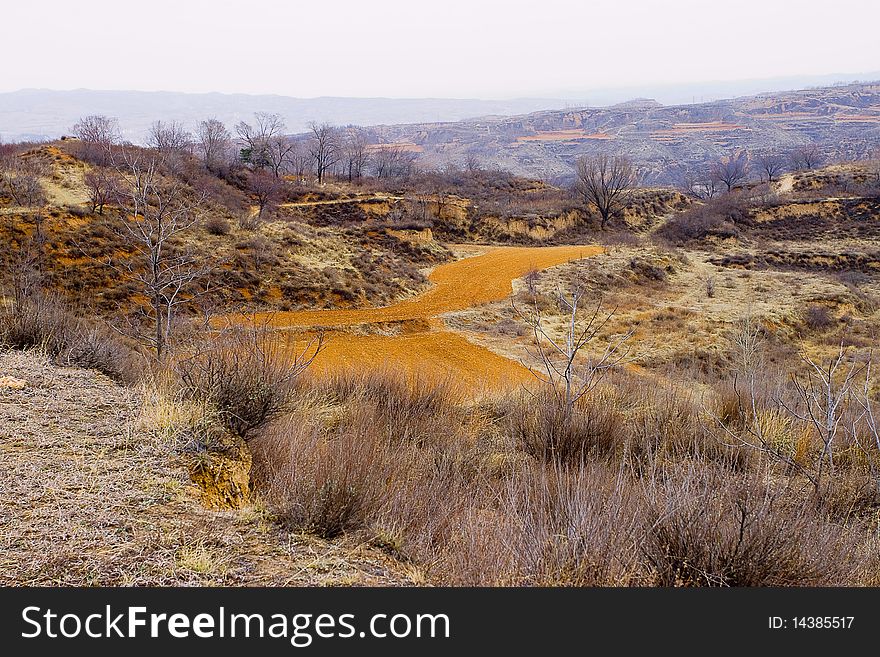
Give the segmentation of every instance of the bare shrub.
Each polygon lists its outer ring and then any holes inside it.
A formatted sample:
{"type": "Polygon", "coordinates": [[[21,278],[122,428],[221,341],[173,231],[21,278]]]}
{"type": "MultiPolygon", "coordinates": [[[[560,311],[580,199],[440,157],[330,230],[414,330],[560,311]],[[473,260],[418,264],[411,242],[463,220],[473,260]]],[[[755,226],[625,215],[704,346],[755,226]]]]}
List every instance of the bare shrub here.
{"type": "Polygon", "coordinates": [[[204,223],[205,230],[210,234],[216,236],[226,236],[230,234],[231,230],[231,226],[228,220],[223,216],[216,214],[212,214],[204,223]]]}
{"type": "Polygon", "coordinates": [[[322,347],[323,336],[317,336],[301,348],[264,326],[258,327],[231,327],[219,339],[211,340],[210,346],[180,361],[175,365],[183,388],[188,396],[208,403],[216,409],[221,423],[229,431],[247,442],[257,432],[286,411],[295,391],[296,379],[309,365],[322,347]]]}
{"type": "Polygon", "coordinates": [[[787,502],[784,496],[756,478],[737,479],[709,474],[690,474],[669,479],[660,484],[651,510],[643,549],[646,558],[653,568],[657,584],[663,586],[800,586],[833,585],[848,580],[854,560],[846,556],[853,548],[850,537],[842,538],[838,528],[824,522],[804,506],[787,502]]]}
{"type": "Polygon", "coordinates": [[[830,311],[827,307],[817,304],[810,304],[804,311],[802,320],[806,328],[815,331],[822,331],[828,329],[833,325],[834,321],[830,311]]]}
{"type": "Polygon", "coordinates": [[[562,397],[544,392],[534,397],[522,397],[511,403],[506,416],[506,429],[513,445],[517,448],[536,458],[549,462],[576,464],[589,458],[610,455],[621,449],[624,443],[623,419],[614,406],[592,396],[580,398],[570,410],[562,397]]]}
{"type": "Polygon", "coordinates": [[[15,349],[36,349],[44,352],[57,363],[93,369],[121,381],[131,382],[137,379],[139,360],[137,352],[107,328],[87,321],[72,314],[58,298],[44,295],[36,295],[27,298],[10,307],[0,311],[0,345],[15,349]]]}
{"type": "Polygon", "coordinates": [[[334,406],[332,390],[321,387],[317,395],[313,384],[302,390],[305,399],[295,413],[274,424],[250,444],[254,454],[254,477],[264,491],[268,503],[285,523],[328,538],[352,531],[364,531],[371,542],[403,558],[417,557],[429,562],[435,545],[448,533],[448,523],[455,514],[447,511],[468,497],[465,487],[467,470],[456,466],[466,460],[453,458],[458,448],[451,439],[449,452],[438,442],[426,447],[396,439],[375,422],[374,408],[360,396],[348,398],[350,405],[345,422],[327,424],[326,415],[334,406]]]}
{"type": "Polygon", "coordinates": [[[678,245],[711,237],[723,239],[738,236],[740,225],[747,225],[750,221],[747,202],[738,194],[734,193],[713,198],[702,205],[695,205],[687,210],[672,217],[656,231],[656,235],[670,243],[678,245]]]}
{"type": "Polygon", "coordinates": [[[462,585],[601,586],[621,586],[639,584],[645,580],[638,545],[644,514],[633,487],[615,471],[596,464],[582,464],[573,469],[555,465],[529,464],[501,482],[490,499],[496,500],[488,509],[476,505],[460,517],[460,523],[434,569],[441,583],[462,585]]]}
{"type": "Polygon", "coordinates": [[[360,374],[337,373],[330,377],[325,385],[339,401],[356,404],[370,412],[372,423],[392,441],[406,441],[421,444],[440,433],[456,418],[449,418],[449,414],[458,415],[455,403],[460,396],[449,382],[433,380],[418,375],[408,376],[381,370],[374,370],[360,374]]]}

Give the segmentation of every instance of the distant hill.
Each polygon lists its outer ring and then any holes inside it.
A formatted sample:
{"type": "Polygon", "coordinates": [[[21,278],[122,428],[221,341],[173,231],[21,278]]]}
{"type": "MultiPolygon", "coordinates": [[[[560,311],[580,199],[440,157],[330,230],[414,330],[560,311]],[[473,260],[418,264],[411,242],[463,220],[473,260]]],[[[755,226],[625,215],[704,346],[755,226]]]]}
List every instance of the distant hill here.
{"type": "Polygon", "coordinates": [[[460,120],[489,115],[510,115],[564,107],[570,103],[566,100],[533,98],[508,100],[352,98],[330,97],[303,99],[273,95],[222,94],[191,94],[167,92],[111,91],[75,90],[69,91],[36,90],[0,93],[0,138],[9,141],[28,139],[55,139],[68,132],[79,117],[92,113],[118,117],[126,138],[136,142],[143,138],[151,122],[157,119],[181,121],[190,128],[205,118],[216,117],[229,126],[260,111],[277,113],[283,116],[291,133],[305,131],[311,121],[339,124],[369,125],[460,120]]]}
{"type": "Polygon", "coordinates": [[[580,155],[601,151],[631,155],[648,171],[650,181],[663,182],[672,164],[698,164],[736,150],[781,152],[807,143],[819,144],[828,159],[859,159],[880,145],[880,81],[774,93],[696,104],[665,106],[651,99],[639,99],[608,107],[542,111],[526,115],[455,122],[373,127],[372,138],[380,142],[400,142],[421,153],[427,164],[439,166],[446,162],[462,163],[469,157],[475,157],[486,165],[496,165],[520,175],[548,178],[571,176],[573,161],[580,155]]]}

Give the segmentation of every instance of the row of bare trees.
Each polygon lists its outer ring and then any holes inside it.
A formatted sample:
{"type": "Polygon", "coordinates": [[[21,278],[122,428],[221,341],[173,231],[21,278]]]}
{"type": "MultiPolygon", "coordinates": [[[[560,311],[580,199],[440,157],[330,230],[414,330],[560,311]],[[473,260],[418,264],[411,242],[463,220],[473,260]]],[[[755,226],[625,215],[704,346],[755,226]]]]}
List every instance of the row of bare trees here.
{"type": "Polygon", "coordinates": [[[820,148],[812,143],[794,149],[787,153],[762,152],[752,156],[745,151],[738,151],[722,157],[701,169],[685,167],[678,172],[678,183],[683,191],[694,198],[703,199],[710,199],[724,192],[728,192],[747,183],[756,176],[763,182],[774,183],[787,171],[801,171],[815,169],[823,163],[824,157],[820,148]]]}
{"type": "MultiPolygon", "coordinates": [[[[282,117],[278,114],[257,112],[252,121],[240,121],[231,130],[215,117],[201,121],[193,134],[188,132],[181,123],[158,121],[151,124],[145,144],[160,154],[168,166],[173,166],[185,154],[198,156],[209,171],[217,173],[234,166],[244,166],[254,171],[270,173],[275,179],[289,174],[303,181],[310,175],[321,185],[330,175],[353,182],[370,175],[380,179],[397,179],[409,177],[415,171],[417,154],[404,146],[393,144],[371,144],[364,130],[353,127],[342,128],[325,123],[312,123],[308,135],[290,135],[282,117]]],[[[111,117],[93,115],[82,118],[73,128],[73,134],[82,142],[81,154],[92,163],[106,166],[111,148],[122,143],[121,133],[117,120],[111,117]]]]}

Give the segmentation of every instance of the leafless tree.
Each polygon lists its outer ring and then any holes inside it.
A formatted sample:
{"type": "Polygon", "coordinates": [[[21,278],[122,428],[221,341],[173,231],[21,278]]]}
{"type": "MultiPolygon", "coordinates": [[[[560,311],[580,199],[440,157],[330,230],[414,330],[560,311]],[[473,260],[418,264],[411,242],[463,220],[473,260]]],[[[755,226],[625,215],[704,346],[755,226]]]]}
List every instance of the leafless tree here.
{"type": "Polygon", "coordinates": [[[558,306],[564,311],[567,319],[564,334],[557,338],[548,327],[539,309],[537,295],[533,295],[532,309],[527,310],[518,308],[514,303],[514,312],[532,329],[534,349],[529,351],[530,358],[541,363],[539,370],[527,365],[534,375],[549,387],[563,404],[569,417],[579,399],[591,392],[601,381],[606,374],[625,359],[629,352],[627,343],[633,334],[632,330],[610,341],[598,356],[588,356],[585,363],[579,355],[584,348],[595,340],[614,315],[614,311],[603,313],[601,301],[590,310],[583,312],[581,307],[586,291],[584,287],[576,284],[567,295],[560,289],[557,294],[558,306]]]}
{"type": "Polygon", "coordinates": [[[250,191],[253,196],[257,206],[256,219],[259,220],[263,219],[279,199],[283,186],[282,180],[272,175],[265,171],[254,171],[250,177],[248,186],[250,191]]]}
{"type": "Polygon", "coordinates": [[[767,182],[771,183],[778,179],[781,174],[785,172],[786,166],[785,158],[778,154],[770,153],[764,153],[757,156],[756,161],[757,166],[762,176],[766,178],[767,182]]]}
{"type": "MultiPolygon", "coordinates": [[[[812,470],[799,462],[775,440],[762,416],[765,411],[767,402],[765,391],[759,390],[759,378],[765,369],[765,345],[760,326],[749,309],[744,316],[736,323],[729,338],[734,358],[734,380],[733,387],[735,395],[738,421],[720,417],[707,408],[708,414],[722,431],[721,440],[731,440],[735,446],[757,450],[805,477],[818,489],[819,481],[812,470]]],[[[772,404],[779,406],[778,398],[772,404]]]]}
{"type": "Polygon", "coordinates": [[[0,160],[0,190],[10,197],[15,205],[26,208],[35,208],[45,204],[45,195],[40,177],[46,174],[42,166],[32,159],[25,159],[19,156],[9,156],[0,160]]]}
{"type": "Polygon", "coordinates": [[[365,172],[369,157],[368,145],[365,135],[359,130],[356,129],[348,132],[342,142],[341,155],[341,159],[344,169],[344,175],[347,176],[348,182],[352,182],[361,178],[365,172]]]}
{"type": "Polygon", "coordinates": [[[715,197],[719,192],[719,183],[707,171],[697,172],[689,167],[684,167],[677,173],[677,185],[684,193],[693,198],[701,200],[707,200],[715,197]]]}
{"type": "Polygon", "coordinates": [[[601,217],[601,227],[605,228],[610,220],[622,211],[639,179],[638,172],[630,159],[624,156],[611,156],[604,153],[593,157],[582,156],[576,163],[576,174],[575,191],[586,206],[595,209],[601,217]]]}
{"type": "Polygon", "coordinates": [[[794,149],[789,156],[789,160],[791,168],[796,171],[807,170],[811,170],[819,166],[823,160],[823,156],[819,147],[814,144],[807,144],[794,149]]]}
{"type": "Polygon", "coordinates": [[[85,174],[84,179],[89,192],[89,196],[91,204],[91,209],[93,213],[103,214],[104,206],[109,202],[113,200],[117,193],[118,180],[113,170],[107,167],[94,167],[85,174]]]}
{"type": "Polygon", "coordinates": [[[289,167],[291,174],[295,176],[299,181],[304,182],[308,173],[311,169],[312,163],[312,157],[308,143],[301,139],[292,140],[292,148],[289,157],[289,167]]]}
{"type": "Polygon", "coordinates": [[[728,193],[736,187],[747,180],[749,175],[749,158],[746,152],[743,151],[724,157],[713,164],[710,170],[710,178],[725,186],[728,193]]]}
{"type": "Polygon", "coordinates": [[[466,157],[464,168],[469,174],[473,174],[483,172],[484,168],[481,161],[477,155],[471,153],[466,157]]]}
{"type": "Polygon", "coordinates": [[[833,474],[834,466],[834,444],[841,430],[846,408],[854,389],[856,378],[860,371],[858,363],[841,341],[837,356],[821,364],[805,356],[801,357],[809,367],[806,377],[792,376],[792,380],[805,410],[800,410],[791,405],[783,404],[790,414],[809,425],[822,444],[822,450],[818,458],[816,472],[816,488],[820,492],[826,466],[833,474]]]}
{"type": "Polygon", "coordinates": [[[121,138],[117,118],[100,115],[90,115],[81,118],[72,128],[72,132],[80,141],[80,155],[95,164],[104,165],[108,164],[112,147],[121,138]]]}
{"type": "Polygon", "coordinates": [[[172,343],[172,332],[179,308],[194,299],[193,286],[206,275],[211,267],[195,257],[175,247],[175,242],[198,222],[202,198],[193,196],[192,192],[176,179],[164,177],[160,171],[160,161],[155,153],[133,149],[119,149],[114,164],[119,180],[115,194],[115,202],[126,210],[118,219],[118,231],[135,255],[123,265],[110,264],[125,277],[136,283],[148,302],[141,310],[152,327],[152,332],[138,336],[155,351],[157,361],[162,361],[172,343]]]}
{"type": "Polygon", "coordinates": [[[13,300],[17,305],[38,291],[42,284],[45,247],[45,240],[43,207],[46,201],[41,179],[45,172],[39,163],[33,160],[12,155],[0,159],[0,192],[10,197],[14,203],[24,209],[33,222],[33,230],[23,229],[17,225],[19,220],[16,213],[6,214],[8,242],[2,250],[0,260],[6,260],[11,281],[13,300]]]}
{"type": "Polygon", "coordinates": [[[311,123],[312,136],[309,147],[318,183],[322,184],[327,173],[340,159],[340,148],[338,131],[336,127],[326,123],[321,124],[311,123]]]}
{"type": "Polygon", "coordinates": [[[400,145],[384,145],[373,150],[372,157],[373,170],[378,179],[405,179],[412,175],[418,155],[400,145]]]}
{"type": "Polygon", "coordinates": [[[274,175],[278,176],[282,166],[279,162],[276,146],[280,142],[285,141],[285,124],[280,115],[262,112],[256,112],[254,126],[242,120],[235,126],[240,148],[240,157],[242,161],[255,169],[272,169],[274,175]]]}
{"type": "Polygon", "coordinates": [[[154,121],[150,127],[147,139],[147,144],[156,151],[165,162],[173,166],[180,155],[188,151],[192,144],[192,135],[185,129],[181,123],[174,121],[167,122],[159,121],[154,121]]]}
{"type": "Polygon", "coordinates": [[[215,118],[210,118],[199,123],[198,132],[198,143],[205,166],[210,171],[216,171],[221,163],[226,163],[231,146],[231,135],[223,123],[215,118]]]}
{"type": "Polygon", "coordinates": [[[280,135],[269,140],[267,153],[268,151],[269,168],[272,172],[275,178],[278,178],[284,173],[291,170],[294,165],[294,159],[297,153],[298,145],[296,141],[286,136],[280,135]]]}
{"type": "Polygon", "coordinates": [[[856,390],[854,396],[856,403],[862,408],[862,416],[858,420],[863,423],[865,436],[871,444],[865,445],[858,426],[858,421],[854,420],[850,430],[850,434],[858,446],[868,459],[873,474],[878,495],[880,495],[880,464],[877,459],[880,455],[880,426],[878,404],[872,397],[871,392],[873,380],[873,353],[869,353],[866,360],[864,383],[860,390],[856,390]]]}
{"type": "Polygon", "coordinates": [[[791,378],[798,403],[787,401],[782,394],[776,394],[772,400],[777,412],[782,412],[811,428],[823,447],[813,463],[802,463],[778,443],[762,417],[767,411],[763,408],[756,382],[764,366],[761,356],[761,342],[756,329],[747,324],[738,333],[741,337],[737,344],[742,361],[740,372],[745,381],[742,385],[738,376],[734,385],[738,403],[738,416],[742,418],[741,427],[714,416],[715,421],[723,430],[726,435],[742,445],[760,450],[806,478],[813,486],[817,497],[823,493],[826,475],[834,470],[834,452],[836,439],[846,428],[843,424],[856,387],[856,379],[861,369],[857,361],[841,343],[837,356],[822,364],[802,355],[803,361],[809,366],[805,376],[793,374],[791,378]]]}

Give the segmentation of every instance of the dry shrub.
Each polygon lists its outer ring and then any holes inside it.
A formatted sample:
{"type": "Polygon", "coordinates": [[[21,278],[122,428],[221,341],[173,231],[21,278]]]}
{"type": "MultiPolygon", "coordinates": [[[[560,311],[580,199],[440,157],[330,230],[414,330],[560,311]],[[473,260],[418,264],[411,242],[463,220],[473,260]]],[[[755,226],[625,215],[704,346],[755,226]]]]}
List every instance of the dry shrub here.
{"type": "MultiPolygon", "coordinates": [[[[864,581],[870,547],[865,541],[869,514],[833,513],[830,503],[816,504],[802,479],[776,473],[765,453],[742,446],[719,446],[704,426],[705,418],[694,399],[677,385],[637,387],[636,379],[612,377],[566,420],[553,396],[512,398],[479,406],[465,405],[442,388],[430,395],[430,385],[386,372],[303,381],[292,414],[274,423],[249,444],[254,452],[254,480],[271,510],[288,526],[332,539],[350,533],[421,571],[431,583],[450,585],[553,585],[770,586],[850,584],[864,581]],[[479,417],[488,407],[494,414],[494,423],[479,417]]],[[[852,506],[865,498],[861,484],[867,482],[853,456],[851,488],[841,488],[837,503],[852,506]]]]}
{"type": "Polygon", "coordinates": [[[589,457],[599,457],[613,454],[624,445],[623,419],[614,406],[595,396],[583,396],[571,409],[567,408],[563,398],[550,391],[544,390],[533,395],[525,395],[508,402],[505,411],[507,432],[515,448],[543,461],[561,463],[577,463],[589,457]]]}
{"type": "Polygon", "coordinates": [[[0,311],[0,345],[15,349],[36,349],[44,352],[58,364],[93,369],[119,381],[132,382],[138,379],[141,361],[138,352],[105,327],[88,321],[71,313],[59,299],[45,295],[35,295],[0,311]]]}
{"type": "Polygon", "coordinates": [[[815,331],[822,331],[831,327],[834,323],[834,319],[829,309],[825,306],[817,304],[811,304],[804,310],[802,320],[806,328],[815,331]]]}
{"type": "Polygon", "coordinates": [[[296,413],[273,425],[251,444],[255,462],[254,476],[272,509],[286,523],[330,539],[344,532],[364,530],[375,543],[399,555],[416,552],[424,555],[435,540],[448,517],[442,510],[445,502],[465,499],[464,470],[456,465],[464,460],[455,456],[460,446],[452,445],[446,454],[438,441],[428,447],[390,437],[385,428],[375,422],[374,408],[362,398],[349,407],[345,423],[328,421],[328,408],[333,409],[332,402],[322,395],[316,403],[303,405],[296,413]]]}
{"type": "Polygon", "coordinates": [[[472,505],[467,515],[463,515],[436,567],[436,576],[443,584],[472,585],[602,586],[638,584],[643,578],[638,547],[644,515],[637,495],[627,478],[601,464],[581,464],[570,468],[554,464],[530,463],[500,483],[493,495],[484,497],[489,506],[472,505]]]}
{"type": "Polygon", "coordinates": [[[853,536],[825,521],[808,506],[790,498],[786,491],[776,492],[757,475],[738,477],[720,474],[710,468],[700,473],[695,468],[685,474],[666,478],[651,495],[649,518],[643,549],[645,557],[653,569],[656,584],[662,586],[810,586],[839,584],[850,580],[855,568],[853,536]]]}
{"type": "Polygon", "coordinates": [[[236,327],[229,329],[200,351],[179,361],[176,366],[182,387],[187,397],[210,405],[216,410],[220,423],[231,433],[246,441],[273,420],[284,414],[295,392],[296,379],[308,366],[321,345],[320,337],[299,350],[294,343],[264,327],[236,327]]]}
{"type": "Polygon", "coordinates": [[[204,226],[208,233],[215,236],[226,236],[230,234],[231,230],[231,224],[226,218],[218,214],[213,214],[205,221],[204,226]]]}
{"type": "Polygon", "coordinates": [[[361,413],[368,410],[371,422],[391,439],[421,444],[449,430],[459,422],[460,413],[456,402],[461,399],[459,391],[448,381],[434,380],[418,375],[405,375],[381,369],[360,373],[337,373],[330,377],[325,385],[339,402],[359,405],[361,413]]]}

